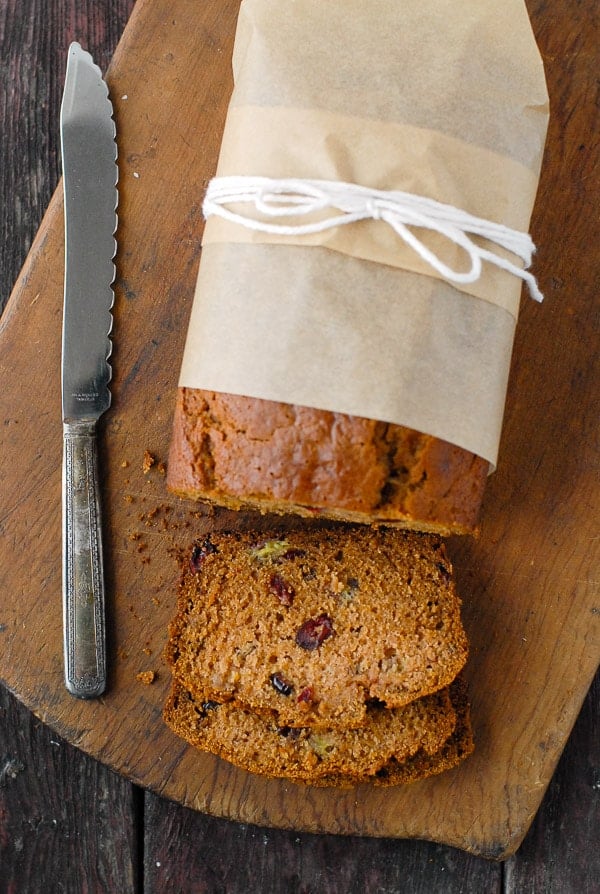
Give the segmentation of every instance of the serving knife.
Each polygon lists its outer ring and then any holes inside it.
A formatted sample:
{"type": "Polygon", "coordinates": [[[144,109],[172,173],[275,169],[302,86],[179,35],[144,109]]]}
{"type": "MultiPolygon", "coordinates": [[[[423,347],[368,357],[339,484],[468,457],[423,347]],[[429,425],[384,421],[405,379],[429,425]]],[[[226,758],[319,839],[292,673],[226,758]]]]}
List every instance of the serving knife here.
{"type": "Polygon", "coordinates": [[[93,698],[102,694],[106,686],[105,592],[96,424],[110,405],[110,368],[113,292],[117,195],[116,133],[107,86],[92,58],[77,42],[69,47],[60,121],[65,220],[65,267],[62,346],[63,490],[63,614],[65,686],[74,697],[93,698]]]}

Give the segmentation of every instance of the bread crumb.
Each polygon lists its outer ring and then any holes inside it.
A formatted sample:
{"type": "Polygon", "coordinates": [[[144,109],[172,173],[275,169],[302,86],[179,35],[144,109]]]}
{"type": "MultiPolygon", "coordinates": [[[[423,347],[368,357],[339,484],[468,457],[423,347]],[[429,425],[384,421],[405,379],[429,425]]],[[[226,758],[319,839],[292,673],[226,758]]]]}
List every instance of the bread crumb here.
{"type": "Polygon", "coordinates": [[[149,685],[153,683],[156,679],[157,675],[155,671],[145,671],[137,674],[137,680],[145,685],[149,685]]]}
{"type": "Polygon", "coordinates": [[[134,498],[133,496],[129,494],[124,496],[124,500],[125,502],[130,504],[134,502],[134,498]]]}
{"type": "Polygon", "coordinates": [[[129,464],[129,463],[127,460],[123,460],[121,463],[121,468],[128,468],[129,464]]]}
{"type": "Polygon", "coordinates": [[[166,464],[162,461],[158,463],[157,468],[158,472],[162,475],[166,475],[166,464]]]}
{"type": "Polygon", "coordinates": [[[145,450],[143,460],[142,468],[144,474],[147,474],[156,461],[154,456],[147,450],[145,450]]]}

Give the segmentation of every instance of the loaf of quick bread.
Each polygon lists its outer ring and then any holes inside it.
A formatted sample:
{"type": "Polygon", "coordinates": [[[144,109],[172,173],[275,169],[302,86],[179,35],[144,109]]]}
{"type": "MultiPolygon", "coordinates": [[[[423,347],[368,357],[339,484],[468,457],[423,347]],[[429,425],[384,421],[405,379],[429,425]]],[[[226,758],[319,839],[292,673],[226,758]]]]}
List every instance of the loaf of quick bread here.
{"type": "Polygon", "coordinates": [[[380,523],[442,534],[474,532],[488,472],[488,463],[472,453],[441,440],[404,427],[332,412],[251,398],[180,387],[178,391],[167,476],[168,487],[176,494],[194,500],[203,500],[235,509],[251,508],[266,512],[328,518],[357,523],[380,523]]]}

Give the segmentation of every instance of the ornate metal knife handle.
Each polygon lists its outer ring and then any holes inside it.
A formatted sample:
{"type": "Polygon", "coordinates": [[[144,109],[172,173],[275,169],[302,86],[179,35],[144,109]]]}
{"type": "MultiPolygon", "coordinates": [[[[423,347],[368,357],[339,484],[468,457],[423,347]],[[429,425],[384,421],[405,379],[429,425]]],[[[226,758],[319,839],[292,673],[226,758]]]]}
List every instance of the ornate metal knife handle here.
{"type": "Polygon", "coordinates": [[[80,698],[94,698],[103,693],[106,685],[105,599],[96,435],[94,422],[63,423],[63,589],[65,684],[71,694],[80,698]]]}

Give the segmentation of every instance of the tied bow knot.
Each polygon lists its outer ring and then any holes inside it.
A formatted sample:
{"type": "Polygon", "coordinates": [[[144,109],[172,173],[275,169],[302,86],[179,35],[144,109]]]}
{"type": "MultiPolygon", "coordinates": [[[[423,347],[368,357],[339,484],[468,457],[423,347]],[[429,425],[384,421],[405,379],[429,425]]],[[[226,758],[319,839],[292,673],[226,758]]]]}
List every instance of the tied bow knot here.
{"type": "Polygon", "coordinates": [[[444,279],[454,283],[467,285],[479,279],[482,272],[482,261],[487,261],[521,279],[527,284],[531,297],[540,302],[543,297],[532,274],[528,272],[535,247],[528,234],[469,214],[463,210],[416,194],[372,189],[355,184],[322,180],[286,179],[246,176],[215,177],[209,184],[203,204],[205,218],[216,215],[249,229],[282,236],[302,236],[369,219],[385,222],[407,245],[444,279]],[[412,229],[420,229],[436,232],[465,251],[471,266],[464,272],[449,267],[412,229]],[[474,241],[473,236],[487,240],[521,259],[522,267],[474,241]],[[261,218],[230,209],[230,205],[252,205],[261,218]],[[282,222],[282,218],[300,220],[296,223],[282,222]],[[311,215],[317,218],[306,222],[301,219],[311,215]]]}

